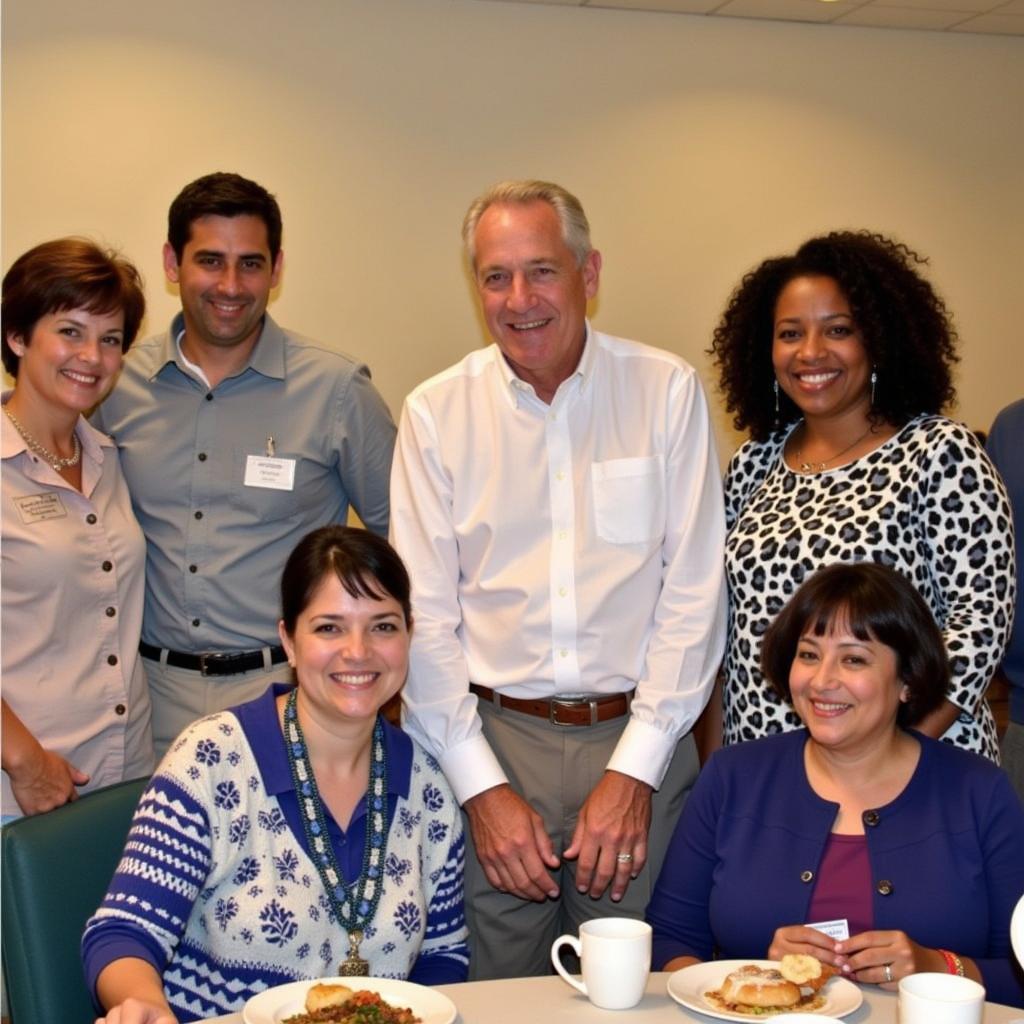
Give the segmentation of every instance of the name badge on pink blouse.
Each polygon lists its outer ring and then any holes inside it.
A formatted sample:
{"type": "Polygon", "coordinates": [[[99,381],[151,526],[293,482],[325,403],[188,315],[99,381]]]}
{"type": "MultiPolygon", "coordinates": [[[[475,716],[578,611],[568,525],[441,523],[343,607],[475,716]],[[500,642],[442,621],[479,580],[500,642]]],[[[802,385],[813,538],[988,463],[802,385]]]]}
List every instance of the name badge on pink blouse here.
{"type": "Polygon", "coordinates": [[[61,500],[60,496],[55,492],[47,492],[39,494],[13,498],[22,522],[26,525],[30,525],[52,519],[66,517],[68,513],[61,500]]]}

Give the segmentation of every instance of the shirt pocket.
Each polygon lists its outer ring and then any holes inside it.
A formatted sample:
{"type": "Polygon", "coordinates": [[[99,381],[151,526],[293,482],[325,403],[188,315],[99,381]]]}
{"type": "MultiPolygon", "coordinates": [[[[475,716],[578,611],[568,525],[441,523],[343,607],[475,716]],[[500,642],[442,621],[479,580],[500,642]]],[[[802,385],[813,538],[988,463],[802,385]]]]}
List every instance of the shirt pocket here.
{"type": "Polygon", "coordinates": [[[231,475],[232,482],[228,490],[228,502],[240,515],[234,525],[258,528],[260,524],[285,520],[300,516],[310,507],[309,489],[305,484],[306,475],[302,459],[299,454],[286,451],[276,453],[275,458],[290,459],[296,463],[293,485],[291,490],[245,485],[244,480],[249,457],[258,453],[237,448],[234,453],[231,475]]]}
{"type": "Polygon", "coordinates": [[[601,539],[616,544],[637,544],[660,540],[664,533],[665,508],[664,459],[661,455],[615,459],[592,463],[591,480],[596,532],[601,539]]]}

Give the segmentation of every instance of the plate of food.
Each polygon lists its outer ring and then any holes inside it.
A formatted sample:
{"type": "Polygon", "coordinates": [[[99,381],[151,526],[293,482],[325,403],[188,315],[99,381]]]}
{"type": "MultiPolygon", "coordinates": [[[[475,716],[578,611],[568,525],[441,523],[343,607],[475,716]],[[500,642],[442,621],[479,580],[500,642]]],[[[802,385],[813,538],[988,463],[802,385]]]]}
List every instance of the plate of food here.
{"type": "Polygon", "coordinates": [[[294,982],[269,989],[248,1000],[243,1010],[243,1024],[363,1024],[368,1021],[383,1024],[451,1024],[458,1014],[452,1001],[435,989],[406,981],[376,978],[338,977],[294,982]]]}
{"type": "Polygon", "coordinates": [[[836,969],[809,956],[787,955],[780,962],[763,960],[733,960],[698,963],[674,972],[668,979],[667,992],[678,1003],[705,1015],[725,1020],[763,1019],[785,1013],[814,1013],[838,1018],[850,1014],[862,1004],[863,996],[858,987],[846,979],[836,976],[836,969]]]}

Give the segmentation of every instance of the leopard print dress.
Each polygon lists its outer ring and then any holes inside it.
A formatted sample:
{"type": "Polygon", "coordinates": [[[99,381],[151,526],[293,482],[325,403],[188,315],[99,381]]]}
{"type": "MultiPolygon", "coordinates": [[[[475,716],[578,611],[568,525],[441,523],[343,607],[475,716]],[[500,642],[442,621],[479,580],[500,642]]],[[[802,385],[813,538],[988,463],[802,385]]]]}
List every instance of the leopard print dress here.
{"type": "Polygon", "coordinates": [[[726,568],[730,601],[728,645],[724,671],[725,742],[732,743],[799,728],[802,723],[762,677],[759,667],[761,636],[780,609],[810,574],[827,563],[869,560],[894,567],[915,584],[943,632],[953,676],[949,697],[962,711],[942,739],[999,762],[996,728],[984,694],[1008,642],[1015,594],[1012,524],[1004,485],[973,434],[965,427],[939,415],[920,415],[874,451],[846,465],[814,475],[798,474],[787,467],[781,455],[791,426],[761,444],[749,440],[733,456],[726,477],[726,568]]]}

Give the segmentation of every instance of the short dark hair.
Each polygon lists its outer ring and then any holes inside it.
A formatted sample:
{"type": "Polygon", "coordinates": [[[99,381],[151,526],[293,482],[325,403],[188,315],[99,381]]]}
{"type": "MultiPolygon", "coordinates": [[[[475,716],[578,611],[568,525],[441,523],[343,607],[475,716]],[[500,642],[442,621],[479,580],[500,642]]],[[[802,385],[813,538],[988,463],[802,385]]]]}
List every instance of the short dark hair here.
{"type": "Polygon", "coordinates": [[[903,727],[914,725],[942,704],[950,684],[950,669],[942,635],[926,603],[909,580],[892,568],[871,562],[833,564],[818,571],[797,590],[764,634],[761,650],[761,670],[781,698],[791,702],[789,675],[801,636],[810,631],[817,636],[824,636],[839,622],[861,641],[874,640],[892,649],[896,655],[898,676],[907,688],[908,700],[900,705],[896,721],[903,727]]]}
{"type": "Polygon", "coordinates": [[[21,359],[9,345],[8,336],[18,336],[26,346],[38,321],[48,314],[78,309],[83,309],[95,314],[124,313],[122,350],[127,351],[136,336],[145,312],[145,299],[141,278],[135,266],[113,250],[102,248],[87,238],[67,237],[42,243],[29,250],[17,259],[4,276],[2,286],[2,360],[4,368],[16,379],[21,359]]]}
{"type": "Polygon", "coordinates": [[[406,625],[411,627],[412,621],[409,575],[399,555],[386,540],[366,530],[330,524],[315,530],[303,537],[288,558],[281,579],[282,619],[286,633],[293,636],[298,619],[325,578],[333,572],[350,595],[378,600],[390,596],[401,606],[406,625]]]}
{"type": "Polygon", "coordinates": [[[274,196],[257,183],[234,173],[216,172],[199,178],[184,187],[171,204],[168,217],[168,240],[180,264],[184,249],[191,236],[192,224],[201,217],[213,215],[231,218],[242,215],[251,215],[260,218],[266,226],[271,262],[276,261],[281,246],[282,220],[280,209],[274,196]]]}
{"type": "Polygon", "coordinates": [[[900,427],[920,413],[937,413],[956,401],[951,368],[957,360],[955,328],[944,302],[916,268],[929,262],[909,247],[880,234],[863,231],[838,231],[808,240],[792,255],[769,259],[745,275],[731,296],[714,334],[709,354],[714,357],[719,373],[719,387],[737,430],[747,430],[755,441],[765,441],[775,430],[798,420],[803,415],[795,403],[780,389],[778,414],[775,410],[772,356],[775,309],[780,292],[796,277],[819,276],[835,280],[846,299],[878,378],[871,416],[900,427]]]}

